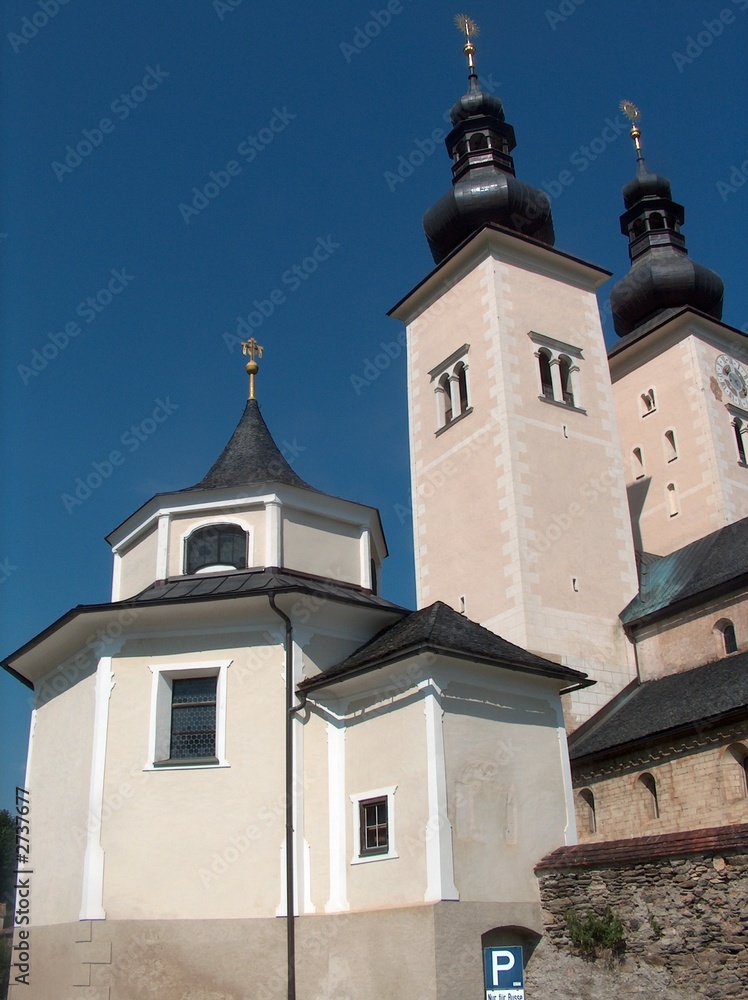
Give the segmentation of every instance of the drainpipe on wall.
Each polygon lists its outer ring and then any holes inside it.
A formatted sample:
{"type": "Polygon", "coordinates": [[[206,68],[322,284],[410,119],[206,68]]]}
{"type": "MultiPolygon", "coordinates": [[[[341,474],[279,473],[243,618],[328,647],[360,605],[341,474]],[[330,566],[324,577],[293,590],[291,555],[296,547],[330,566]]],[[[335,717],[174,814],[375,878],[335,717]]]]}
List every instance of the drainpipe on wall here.
{"type": "Polygon", "coordinates": [[[303,696],[299,704],[294,706],[293,643],[293,628],[290,618],[276,606],[274,594],[269,594],[270,607],[285,623],[285,666],[286,688],[285,737],[285,779],[286,819],[285,842],[286,864],[287,984],[287,1000],[296,1000],[295,925],[294,844],[294,785],[293,718],[296,712],[304,707],[306,700],[303,696]]]}

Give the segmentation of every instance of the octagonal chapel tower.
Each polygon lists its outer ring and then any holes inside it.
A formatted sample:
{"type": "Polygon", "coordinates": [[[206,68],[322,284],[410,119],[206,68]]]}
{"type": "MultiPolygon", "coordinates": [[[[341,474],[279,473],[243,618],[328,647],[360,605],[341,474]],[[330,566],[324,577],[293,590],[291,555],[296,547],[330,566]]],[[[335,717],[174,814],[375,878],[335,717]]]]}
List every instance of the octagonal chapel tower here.
{"type": "Polygon", "coordinates": [[[598,684],[575,694],[568,713],[571,726],[583,721],[634,677],[633,657],[617,616],[637,591],[635,560],[615,411],[595,290],[608,278],[608,272],[556,249],[548,196],[517,178],[511,153],[516,141],[500,100],[481,91],[473,62],[474,48],[468,23],[465,49],[469,65],[468,91],[451,110],[452,129],[445,142],[452,162],[453,188],[425,214],[424,227],[437,267],[390,312],[407,325],[410,444],[418,606],[440,599],[518,645],[588,672],[598,684]]]}

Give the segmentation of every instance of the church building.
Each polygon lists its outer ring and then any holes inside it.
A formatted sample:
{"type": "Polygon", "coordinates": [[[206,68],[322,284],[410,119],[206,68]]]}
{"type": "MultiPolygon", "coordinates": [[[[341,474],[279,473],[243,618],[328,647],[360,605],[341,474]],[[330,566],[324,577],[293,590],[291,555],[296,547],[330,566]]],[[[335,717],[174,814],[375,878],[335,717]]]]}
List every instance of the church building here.
{"type": "Polygon", "coordinates": [[[76,607],[4,660],[3,666],[35,691],[27,786],[34,799],[32,981],[10,985],[10,1000],[242,998],[423,997],[460,1000],[482,995],[482,948],[522,945],[526,962],[545,933],[535,866],[560,846],[748,822],[748,382],[745,334],[722,323],[722,281],[685,251],[683,208],[644,161],[635,107],[626,104],[636,148],[636,177],[625,187],[621,227],[630,244],[631,271],[610,293],[619,342],[607,353],[595,294],[610,273],[556,247],[549,199],[514,174],[515,135],[499,99],[480,90],[471,22],[465,18],[468,89],[451,110],[452,186],[423,219],[436,267],[390,311],[407,329],[408,405],[418,610],[389,603],[378,586],[387,547],[377,509],[327,494],[299,478],[278,449],[260,411],[262,347],[247,340],[249,399],[227,446],[199,483],[153,498],[110,533],[114,581],[109,602],[76,607]]]}

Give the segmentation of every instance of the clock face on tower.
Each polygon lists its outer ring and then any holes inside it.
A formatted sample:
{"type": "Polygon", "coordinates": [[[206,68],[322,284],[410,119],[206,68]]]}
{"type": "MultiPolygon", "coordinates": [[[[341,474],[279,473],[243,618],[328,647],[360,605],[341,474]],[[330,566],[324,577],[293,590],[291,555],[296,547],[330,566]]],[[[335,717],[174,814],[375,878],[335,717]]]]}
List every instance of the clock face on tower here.
{"type": "Polygon", "coordinates": [[[729,397],[736,403],[745,404],[748,400],[748,376],[746,371],[740,363],[726,355],[720,355],[717,360],[715,366],[716,375],[720,385],[729,397]]]}

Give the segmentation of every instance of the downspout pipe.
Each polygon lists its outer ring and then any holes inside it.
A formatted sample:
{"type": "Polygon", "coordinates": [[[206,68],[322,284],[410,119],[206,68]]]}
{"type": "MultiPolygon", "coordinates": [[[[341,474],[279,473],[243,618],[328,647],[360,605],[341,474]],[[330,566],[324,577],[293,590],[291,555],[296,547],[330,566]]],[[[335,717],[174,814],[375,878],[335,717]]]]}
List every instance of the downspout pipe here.
{"type": "Polygon", "coordinates": [[[294,781],[293,726],[294,716],[305,704],[305,697],[298,705],[294,706],[293,637],[293,626],[290,618],[277,607],[274,594],[269,594],[270,607],[285,623],[285,667],[286,689],[285,734],[285,790],[286,810],[285,843],[286,865],[286,897],[287,955],[287,1000],[296,1000],[295,922],[294,845],[294,781]]]}

